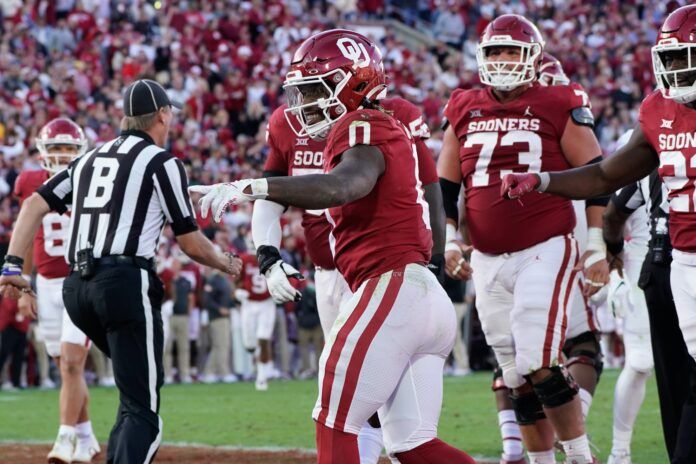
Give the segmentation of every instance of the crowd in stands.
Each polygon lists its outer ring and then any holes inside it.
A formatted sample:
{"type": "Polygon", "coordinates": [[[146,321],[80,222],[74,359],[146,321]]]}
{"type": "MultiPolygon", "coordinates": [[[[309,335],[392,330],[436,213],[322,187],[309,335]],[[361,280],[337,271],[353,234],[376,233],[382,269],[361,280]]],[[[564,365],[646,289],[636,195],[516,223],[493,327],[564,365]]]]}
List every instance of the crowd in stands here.
{"type": "MultiPolygon", "coordinates": [[[[368,26],[379,33],[392,93],[413,101],[422,109],[432,132],[430,145],[436,157],[441,141],[441,113],[452,89],[478,86],[475,56],[477,37],[492,18],[503,13],[522,13],[536,22],[546,39],[547,50],[560,58],[568,75],[588,90],[597,122],[596,132],[605,153],[610,153],[619,135],[634,125],[639,102],[653,87],[650,49],[663,18],[678,2],[555,0],[333,0],[250,0],[117,1],[103,0],[0,0],[0,242],[7,242],[18,207],[10,192],[20,170],[40,168],[33,140],[41,126],[54,117],[68,116],[84,128],[92,147],[116,136],[122,114],[121,91],[134,79],[145,76],[158,80],[186,107],[175,118],[168,149],[185,163],[192,183],[209,183],[260,176],[266,153],[265,123],[270,113],[283,102],[282,80],[296,45],[313,32],[334,27],[368,26]],[[420,46],[408,46],[385,25],[387,20],[405,22],[425,38],[420,46]]],[[[201,219],[200,225],[220,247],[241,252],[251,249],[249,227],[251,208],[244,206],[225,215],[223,227],[201,219]]],[[[298,212],[290,212],[284,225],[284,257],[308,273],[311,269],[306,258],[298,212]]],[[[161,261],[168,270],[177,254],[174,239],[168,232],[163,241],[161,261]]],[[[293,307],[287,307],[287,331],[293,340],[299,338],[293,307]]],[[[197,269],[195,287],[201,288],[205,276],[197,269]]],[[[285,375],[294,374],[285,360],[285,375]]],[[[314,340],[305,332],[299,332],[300,338],[314,340]]]]}

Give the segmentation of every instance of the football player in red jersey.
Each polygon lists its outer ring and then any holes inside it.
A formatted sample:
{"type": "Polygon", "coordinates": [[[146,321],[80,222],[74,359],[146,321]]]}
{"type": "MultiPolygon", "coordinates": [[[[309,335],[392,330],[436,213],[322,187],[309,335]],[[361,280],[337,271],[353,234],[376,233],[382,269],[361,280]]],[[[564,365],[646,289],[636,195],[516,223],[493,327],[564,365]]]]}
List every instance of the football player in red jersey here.
{"type": "MultiPolygon", "coordinates": [[[[694,283],[696,276],[696,111],[696,5],[689,5],[677,9],[666,18],[652,51],[653,67],[658,89],[645,98],[640,107],[639,120],[628,142],[613,155],[598,164],[565,172],[516,174],[506,176],[501,187],[501,194],[507,198],[518,198],[526,194],[539,195],[533,191],[551,193],[569,198],[586,198],[610,192],[646,176],[656,167],[669,193],[669,231],[673,248],[670,281],[680,326],[689,353],[696,358],[696,296],[694,283]]],[[[608,242],[609,256],[620,254],[620,244],[608,242]]]]}
{"type": "Polygon", "coordinates": [[[255,386],[258,391],[266,391],[268,387],[268,377],[273,366],[271,360],[271,342],[276,316],[276,306],[269,292],[266,280],[260,271],[257,259],[253,254],[244,253],[240,255],[243,264],[238,282],[239,286],[235,291],[235,297],[241,304],[241,323],[243,344],[245,348],[255,356],[257,373],[255,386]]]}
{"type": "Polygon", "coordinates": [[[318,463],[360,463],[356,436],[366,421],[379,409],[387,452],[401,463],[473,463],[471,457],[436,438],[442,395],[443,364],[454,343],[456,315],[448,297],[428,267],[433,242],[428,210],[418,173],[418,160],[412,133],[375,102],[386,86],[380,51],[372,41],[357,33],[343,30],[320,33],[307,39],[296,52],[285,83],[291,113],[298,126],[297,133],[327,138],[323,153],[325,174],[243,180],[227,184],[193,187],[192,191],[205,194],[201,201],[201,210],[219,220],[227,205],[263,199],[311,210],[328,208],[326,215],[332,226],[330,244],[337,268],[354,294],[343,302],[320,360],[319,395],[313,415],[316,422],[318,463]]]}
{"type": "MultiPolygon", "coordinates": [[[[565,342],[563,349],[566,367],[578,384],[582,407],[583,419],[587,418],[597,384],[603,367],[601,351],[597,336],[597,324],[594,312],[583,293],[581,275],[577,275],[568,308],[568,322],[565,342]]],[[[501,464],[518,464],[525,463],[520,431],[509,395],[510,391],[505,385],[502,376],[502,370],[498,367],[494,373],[492,389],[495,393],[499,424],[503,441],[503,453],[501,457],[501,464]]],[[[561,85],[573,85],[577,90],[582,90],[581,86],[571,83],[564,71],[559,60],[544,51],[539,70],[539,83],[546,86],[561,85]]],[[[578,241],[580,254],[585,251],[587,239],[587,224],[584,212],[585,208],[584,202],[576,201],[573,203],[577,222],[573,233],[578,241]]]]}
{"type": "MultiPolygon", "coordinates": [[[[295,120],[291,110],[284,105],[274,111],[269,120],[267,135],[269,151],[264,168],[264,177],[316,174],[323,172],[323,152],[327,140],[320,137],[310,137],[292,124],[295,120]]],[[[302,223],[307,241],[307,251],[316,269],[315,273],[317,306],[325,341],[328,337],[332,326],[338,315],[340,303],[352,295],[344,278],[336,269],[329,243],[331,227],[323,210],[306,210],[303,215],[302,223]]],[[[259,258],[266,263],[264,270],[271,293],[278,304],[291,301],[299,294],[289,281],[286,273],[295,274],[294,270],[280,260],[279,247],[281,239],[280,219],[285,207],[277,203],[266,200],[258,200],[254,206],[252,220],[252,234],[259,258]]],[[[407,127],[413,136],[418,155],[419,177],[423,185],[424,197],[429,206],[431,223],[443,222],[441,197],[435,163],[430,150],[424,142],[430,135],[428,127],[424,122],[421,111],[413,104],[401,98],[380,99],[378,94],[379,105],[407,127]]],[[[378,420],[374,418],[363,426],[358,437],[358,442],[362,464],[376,464],[381,453],[383,442],[378,420]]],[[[442,255],[431,260],[436,269],[442,267],[442,255]]],[[[441,249],[443,245],[434,243],[434,249],[441,249]]]]}
{"type": "MultiPolygon", "coordinates": [[[[451,239],[457,223],[456,203],[461,183],[465,184],[465,208],[469,235],[474,249],[471,260],[479,314],[487,341],[492,347],[502,371],[503,382],[513,390],[512,403],[531,462],[542,464],[555,462],[553,447],[554,432],[564,446],[569,462],[586,463],[593,462],[585,431],[577,384],[562,365],[561,351],[565,342],[568,319],[567,308],[577,273],[584,269],[588,289],[593,289],[606,283],[608,272],[601,232],[602,216],[607,199],[589,201],[586,210],[589,232],[588,251],[581,258],[572,233],[576,222],[572,202],[546,195],[526,199],[524,204],[503,201],[499,195],[500,183],[506,173],[517,171],[539,172],[543,169],[564,169],[600,161],[601,150],[592,130],[593,121],[585,92],[573,86],[545,86],[537,82],[544,45],[541,35],[533,24],[520,15],[503,15],[491,22],[482,34],[477,51],[479,77],[486,88],[454,91],[444,111],[448,122],[438,165],[451,239]]],[[[462,250],[448,239],[447,268],[453,276],[461,272],[462,250]]]]}
{"type": "MultiPolygon", "coordinates": [[[[25,273],[32,273],[32,262],[37,274],[36,279],[37,294],[36,299],[30,294],[23,294],[19,301],[19,305],[27,315],[38,316],[38,330],[45,343],[48,354],[53,357],[59,365],[61,373],[60,410],[60,426],[54,446],[48,456],[48,461],[58,463],[89,462],[101,451],[92,431],[88,413],[89,394],[84,378],[84,367],[90,344],[85,334],[73,324],[63,305],[62,292],[63,279],[70,273],[64,257],[68,234],[68,217],[50,212],[44,218],[33,244],[33,261],[31,253],[25,261],[25,273]]],[[[22,171],[15,184],[15,194],[22,202],[52,175],[63,169],[76,157],[86,153],[88,142],[81,128],[68,118],[58,118],[47,123],[39,132],[36,143],[43,169],[38,171],[22,171]]]]}

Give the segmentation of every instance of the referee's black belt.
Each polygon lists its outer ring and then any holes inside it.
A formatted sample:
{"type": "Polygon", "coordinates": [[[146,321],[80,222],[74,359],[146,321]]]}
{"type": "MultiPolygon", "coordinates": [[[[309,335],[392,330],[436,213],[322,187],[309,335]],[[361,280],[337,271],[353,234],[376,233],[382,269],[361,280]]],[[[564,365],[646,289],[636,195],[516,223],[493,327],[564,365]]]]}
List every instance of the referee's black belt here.
{"type": "MultiPolygon", "coordinates": [[[[146,270],[156,271],[156,264],[154,258],[149,259],[137,256],[113,255],[109,255],[99,258],[95,258],[96,267],[134,266],[146,270]]],[[[77,269],[77,264],[73,264],[72,268],[75,272],[77,269]]]]}

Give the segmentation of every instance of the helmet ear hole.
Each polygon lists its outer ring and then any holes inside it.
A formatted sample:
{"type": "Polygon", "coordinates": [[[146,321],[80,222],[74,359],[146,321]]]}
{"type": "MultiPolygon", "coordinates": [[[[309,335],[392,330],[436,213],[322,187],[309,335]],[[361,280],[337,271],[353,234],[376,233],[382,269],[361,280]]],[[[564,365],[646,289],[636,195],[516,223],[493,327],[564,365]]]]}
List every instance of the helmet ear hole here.
{"type": "Polygon", "coordinates": [[[354,89],[354,91],[359,92],[360,92],[366,88],[367,87],[367,83],[365,82],[360,82],[354,89]]]}

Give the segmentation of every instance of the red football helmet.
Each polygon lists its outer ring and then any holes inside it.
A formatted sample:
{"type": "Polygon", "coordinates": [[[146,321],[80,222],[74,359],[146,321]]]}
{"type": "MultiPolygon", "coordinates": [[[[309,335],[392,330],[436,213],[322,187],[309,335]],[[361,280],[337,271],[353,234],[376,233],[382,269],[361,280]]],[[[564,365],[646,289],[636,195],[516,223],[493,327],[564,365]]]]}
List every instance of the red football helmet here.
{"type": "Polygon", "coordinates": [[[319,139],[325,137],[330,127],[348,112],[356,110],[373,101],[381,99],[386,92],[386,77],[383,66],[381,52],[375,43],[367,37],[352,31],[340,29],[334,29],[317,34],[304,41],[295,53],[284,83],[288,104],[285,115],[293,131],[299,136],[308,136],[319,139]]]}
{"type": "Polygon", "coordinates": [[[569,85],[570,80],[565,73],[559,60],[552,55],[544,51],[539,71],[539,77],[538,79],[540,84],[545,86],[564,85],[569,85]]]}
{"type": "Polygon", "coordinates": [[[36,139],[36,146],[39,152],[42,166],[52,174],[54,174],[66,168],[70,161],[86,152],[88,146],[88,142],[82,129],[74,122],[67,118],[56,118],[47,123],[40,131],[36,139]]]}
{"type": "Polygon", "coordinates": [[[503,91],[507,91],[536,80],[545,43],[540,32],[532,22],[522,16],[514,14],[507,14],[498,17],[489,24],[481,35],[476,54],[479,74],[482,83],[503,91]],[[491,51],[497,47],[518,47],[520,52],[518,61],[501,61],[488,59],[491,51]]]}
{"type": "Polygon", "coordinates": [[[678,8],[667,17],[661,29],[656,46],[652,46],[652,53],[653,67],[658,87],[661,91],[664,97],[672,99],[680,103],[688,103],[696,100],[696,4],[678,8]]]}

